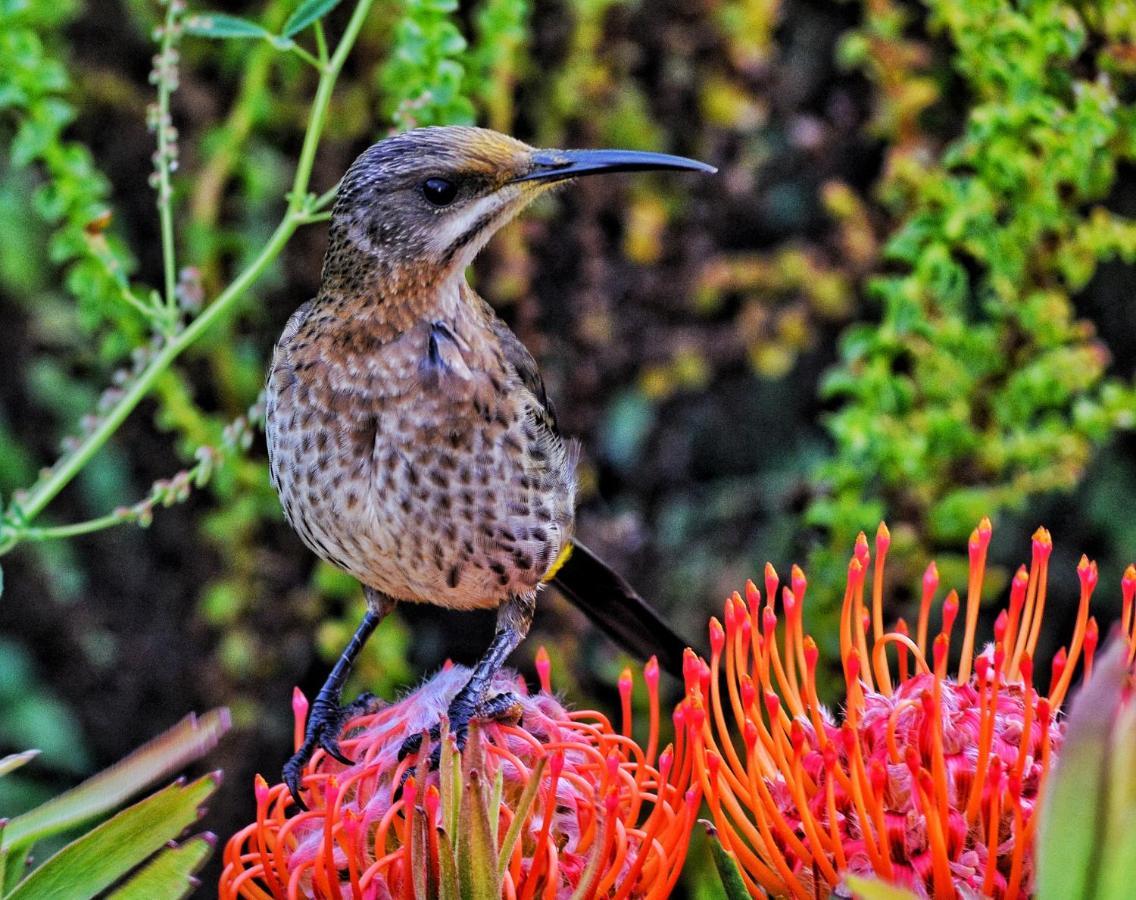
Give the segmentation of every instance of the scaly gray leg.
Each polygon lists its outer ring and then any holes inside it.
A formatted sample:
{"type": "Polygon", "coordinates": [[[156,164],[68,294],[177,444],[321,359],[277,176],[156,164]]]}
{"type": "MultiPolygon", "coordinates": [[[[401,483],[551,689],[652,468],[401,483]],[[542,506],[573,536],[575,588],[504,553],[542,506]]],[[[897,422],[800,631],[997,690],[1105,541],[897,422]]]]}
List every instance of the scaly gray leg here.
{"type": "Polygon", "coordinates": [[[379,591],[364,587],[368,608],[360,624],[317,695],[308,717],[303,744],[283,766],[283,778],[300,810],[308,809],[300,796],[300,783],[302,771],[317,747],[321,747],[327,754],[345,765],[353,763],[341,751],[338,739],[343,726],[350,718],[367,708],[375,698],[369,693],[362,695],[350,704],[343,706],[340,701],[342,689],[361,650],[369,637],[394,606],[395,601],[379,591]]]}

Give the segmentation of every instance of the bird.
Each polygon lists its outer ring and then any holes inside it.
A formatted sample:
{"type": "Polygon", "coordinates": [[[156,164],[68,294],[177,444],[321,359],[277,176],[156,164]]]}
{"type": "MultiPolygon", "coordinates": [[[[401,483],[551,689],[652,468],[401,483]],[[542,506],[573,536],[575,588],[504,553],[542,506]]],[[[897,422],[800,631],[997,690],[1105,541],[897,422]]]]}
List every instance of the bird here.
{"type": "MultiPolygon", "coordinates": [[[[644,657],[655,653],[664,669],[680,675],[686,645],[624,579],[574,537],[577,443],[564,437],[533,355],[466,280],[466,270],[492,235],[538,196],[579,177],[633,170],[666,169],[713,173],[715,167],[685,157],[640,151],[539,149],[499,132],[468,126],[432,126],[405,131],[374,143],[353,162],[339,184],[329,220],[327,248],[317,295],[294,311],[275,347],[266,387],[266,432],[271,478],[289,523],[312,552],[360,581],[367,602],[364,616],[311,706],[302,745],[284,766],[283,778],[301,809],[300,776],[316,748],[349,765],[337,739],[346,720],[373,700],[368,694],[344,706],[342,688],[365,641],[397,603],[428,603],[452,610],[491,609],[497,612],[495,636],[446,712],[450,730],[462,744],[470,718],[510,706],[510,697],[485,697],[492,677],[529,631],[539,592],[551,582],[623,647],[644,657]]],[[[419,736],[407,740],[403,753],[418,749],[419,736]]]]}

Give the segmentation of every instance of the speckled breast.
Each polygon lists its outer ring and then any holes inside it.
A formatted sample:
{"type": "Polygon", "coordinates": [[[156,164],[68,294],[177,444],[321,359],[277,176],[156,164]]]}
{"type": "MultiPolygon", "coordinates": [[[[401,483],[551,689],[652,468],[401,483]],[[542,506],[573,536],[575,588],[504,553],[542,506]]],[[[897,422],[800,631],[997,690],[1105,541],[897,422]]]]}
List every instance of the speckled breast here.
{"type": "Polygon", "coordinates": [[[268,385],[267,432],[271,473],[289,521],[313,552],[396,600],[434,603],[453,608],[495,607],[508,596],[534,590],[571,535],[574,504],[574,455],[538,415],[537,400],[506,362],[490,331],[482,331],[475,311],[453,310],[448,318],[420,322],[391,340],[375,340],[357,322],[348,330],[310,304],[296,313],[277,346],[268,385]]]}

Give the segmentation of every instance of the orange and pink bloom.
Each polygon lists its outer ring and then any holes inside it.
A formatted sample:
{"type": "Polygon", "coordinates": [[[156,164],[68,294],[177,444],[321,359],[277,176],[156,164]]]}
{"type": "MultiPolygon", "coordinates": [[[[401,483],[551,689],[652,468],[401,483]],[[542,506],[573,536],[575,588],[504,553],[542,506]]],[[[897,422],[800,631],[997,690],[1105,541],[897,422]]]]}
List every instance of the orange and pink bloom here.
{"type": "MultiPolygon", "coordinates": [[[[462,667],[448,667],[403,699],[347,724],[341,748],[356,764],[345,767],[318,750],[302,777],[311,809],[297,814],[287,788],[256,779],[256,820],[227,842],[220,888],[221,900],[308,897],[362,900],[456,895],[477,879],[478,889],[509,898],[666,898],[677,882],[700,802],[698,787],[690,788],[694,763],[682,728],[675,743],[659,752],[658,666],[652,660],[644,670],[649,694],[648,737],[644,747],[632,738],[631,672],[621,677],[622,720],[618,727],[596,711],[570,712],[550,692],[548,655],[537,656],[542,691],[529,695],[522,681],[502,672],[493,686],[499,692],[512,690],[520,701],[514,720],[475,723],[463,752],[444,734],[441,766],[431,771],[424,755],[399,761],[396,754],[405,737],[431,727],[469,675],[462,667]]],[[[297,691],[296,740],[301,741],[308,704],[297,691]]]]}
{"type": "MultiPolygon", "coordinates": [[[[862,533],[850,561],[839,626],[839,646],[844,688],[842,716],[834,716],[819,701],[820,650],[803,626],[806,578],[797,566],[784,586],[771,566],[766,566],[764,593],[752,583],[726,600],[723,621],[710,620],[711,661],[687,653],[687,716],[697,716],[696,771],[721,840],[735,858],[748,890],[795,898],[826,896],[851,874],[881,879],[935,900],[982,896],[1014,898],[1032,895],[1035,875],[1033,849],[1041,794],[1063,739],[1064,723],[1057,717],[1078,668],[1090,673],[1099,632],[1089,604],[1098,579],[1096,565],[1083,557],[1078,568],[1080,599],[1072,637],[1055,657],[1045,693],[1035,690],[1034,654],[1044,623],[1051,538],[1043,528],[1033,536],[1031,565],[1019,568],[1012,581],[1008,605],[996,619],[992,643],[977,646],[977,627],[991,528],[985,519],[971,535],[965,598],[952,591],[938,604],[939,576],[933,562],[925,572],[914,635],[902,619],[887,629],[883,619],[885,564],[891,538],[882,524],[876,536],[874,558],[862,533]],[[929,630],[934,606],[939,606],[938,631],[929,630]],[[957,653],[957,668],[950,672],[951,653],[957,653]]],[[[1133,643],[1136,569],[1128,568],[1123,581],[1123,629],[1133,643]]]]}

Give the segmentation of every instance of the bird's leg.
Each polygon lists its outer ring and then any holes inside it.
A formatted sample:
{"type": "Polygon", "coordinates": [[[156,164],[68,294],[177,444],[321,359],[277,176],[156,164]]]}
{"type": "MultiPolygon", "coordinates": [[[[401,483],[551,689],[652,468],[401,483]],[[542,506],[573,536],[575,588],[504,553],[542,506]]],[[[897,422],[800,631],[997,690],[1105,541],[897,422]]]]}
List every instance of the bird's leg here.
{"type": "Polygon", "coordinates": [[[302,770],[317,747],[321,748],[330,756],[346,766],[353,762],[342,753],[338,739],[344,723],[370,705],[374,698],[368,692],[344,707],[340,702],[342,689],[360,652],[367,640],[394,605],[394,600],[371,588],[364,588],[369,607],[361,622],[321,688],[310,710],[306,725],[305,738],[301,746],[283,767],[283,777],[298,807],[306,809],[299,792],[302,770]]]}
{"type": "MultiPolygon", "coordinates": [[[[518,701],[511,692],[490,699],[485,696],[491,682],[506,660],[526,636],[531,625],[536,603],[535,593],[511,596],[499,608],[495,635],[487,650],[476,665],[469,679],[449,704],[447,714],[450,734],[455,736],[459,749],[464,745],[470,719],[481,714],[494,719],[517,706],[518,701]]],[[[407,737],[400,750],[400,759],[417,752],[422,742],[422,734],[407,737]]],[[[432,739],[436,741],[440,730],[436,727],[429,732],[432,739]]],[[[437,760],[437,747],[431,760],[437,760]]]]}

